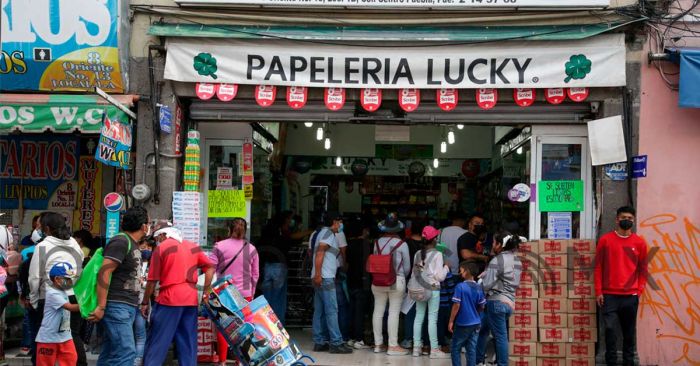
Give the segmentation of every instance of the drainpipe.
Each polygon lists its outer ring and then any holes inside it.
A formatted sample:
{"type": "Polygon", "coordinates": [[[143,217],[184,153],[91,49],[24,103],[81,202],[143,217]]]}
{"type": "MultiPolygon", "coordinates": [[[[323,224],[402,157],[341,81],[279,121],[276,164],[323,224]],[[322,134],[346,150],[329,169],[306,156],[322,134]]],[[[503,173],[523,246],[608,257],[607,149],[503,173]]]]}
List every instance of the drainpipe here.
{"type": "Polygon", "coordinates": [[[159,148],[160,132],[157,109],[158,108],[157,104],[160,99],[160,94],[159,89],[155,81],[155,69],[153,57],[153,51],[165,52],[165,47],[161,45],[149,45],[148,56],[149,79],[150,95],[150,100],[152,115],[152,123],[153,135],[155,168],[154,181],[154,187],[153,202],[157,205],[160,201],[160,183],[159,179],[160,163],[160,150],[159,148]]]}

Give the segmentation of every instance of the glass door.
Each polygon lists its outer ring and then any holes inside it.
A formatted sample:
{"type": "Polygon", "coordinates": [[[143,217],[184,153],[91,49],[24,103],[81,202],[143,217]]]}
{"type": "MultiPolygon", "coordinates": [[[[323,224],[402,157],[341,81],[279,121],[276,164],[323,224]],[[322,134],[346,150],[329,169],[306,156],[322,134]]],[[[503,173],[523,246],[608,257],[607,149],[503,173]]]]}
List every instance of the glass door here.
{"type": "Polygon", "coordinates": [[[534,239],[545,238],[554,239],[591,238],[593,234],[592,195],[591,163],[588,148],[587,139],[583,137],[536,136],[534,140],[536,145],[532,159],[535,170],[530,184],[535,188],[536,198],[531,206],[530,237],[534,239]]]}
{"type": "MultiPolygon", "coordinates": [[[[243,141],[239,140],[216,140],[206,139],[203,157],[203,164],[205,168],[204,188],[205,186],[204,213],[208,213],[208,191],[217,190],[242,189],[242,180],[241,163],[242,145],[243,141]]],[[[203,231],[205,234],[203,242],[206,248],[211,248],[215,243],[228,237],[228,229],[227,224],[230,218],[207,218],[206,222],[206,226],[203,231]]],[[[249,217],[245,219],[250,222],[249,217]]]]}

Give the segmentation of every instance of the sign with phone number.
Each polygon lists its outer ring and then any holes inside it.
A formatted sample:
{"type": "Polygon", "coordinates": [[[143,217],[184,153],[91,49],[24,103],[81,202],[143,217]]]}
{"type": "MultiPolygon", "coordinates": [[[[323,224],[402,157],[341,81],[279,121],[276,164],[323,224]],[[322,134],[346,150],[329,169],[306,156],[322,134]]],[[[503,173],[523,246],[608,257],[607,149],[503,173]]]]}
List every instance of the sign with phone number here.
{"type": "Polygon", "coordinates": [[[495,7],[506,8],[510,7],[525,8],[602,8],[610,6],[610,0],[175,0],[182,5],[227,5],[231,6],[240,5],[296,6],[345,7],[381,7],[392,8],[413,7],[417,8],[466,7],[478,7],[491,8],[495,7]]]}

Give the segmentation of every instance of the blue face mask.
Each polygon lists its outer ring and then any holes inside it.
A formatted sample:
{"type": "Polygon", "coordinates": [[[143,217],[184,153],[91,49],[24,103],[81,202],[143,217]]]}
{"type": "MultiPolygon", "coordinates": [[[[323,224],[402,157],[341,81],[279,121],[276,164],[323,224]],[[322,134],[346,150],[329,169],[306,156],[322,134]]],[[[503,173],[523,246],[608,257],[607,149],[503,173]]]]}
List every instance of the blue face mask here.
{"type": "Polygon", "coordinates": [[[344,225],[345,224],[341,223],[338,230],[338,233],[342,233],[344,229],[344,225]]]}
{"type": "Polygon", "coordinates": [[[150,260],[152,253],[152,251],[150,250],[142,250],[141,252],[141,256],[143,260],[150,260]]]}

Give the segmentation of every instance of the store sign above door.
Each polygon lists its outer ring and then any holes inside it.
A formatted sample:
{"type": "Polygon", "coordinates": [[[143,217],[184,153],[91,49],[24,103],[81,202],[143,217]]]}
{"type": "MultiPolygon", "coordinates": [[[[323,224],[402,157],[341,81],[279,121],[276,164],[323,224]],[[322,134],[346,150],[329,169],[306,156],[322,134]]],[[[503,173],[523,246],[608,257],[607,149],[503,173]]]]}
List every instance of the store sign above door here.
{"type": "Polygon", "coordinates": [[[331,45],[275,40],[234,40],[168,39],[167,56],[164,74],[166,79],[187,82],[193,82],[288,86],[398,89],[403,88],[439,89],[444,88],[526,88],[612,87],[625,85],[625,53],[624,34],[610,34],[587,39],[563,43],[543,42],[499,42],[487,44],[401,47],[370,47],[359,45],[331,45]]]}
{"type": "Polygon", "coordinates": [[[177,4],[194,6],[201,5],[225,5],[229,6],[240,5],[296,6],[313,7],[352,7],[375,8],[443,8],[451,7],[456,8],[539,8],[543,7],[552,8],[600,8],[609,6],[610,0],[176,0],[177,4]]]}

